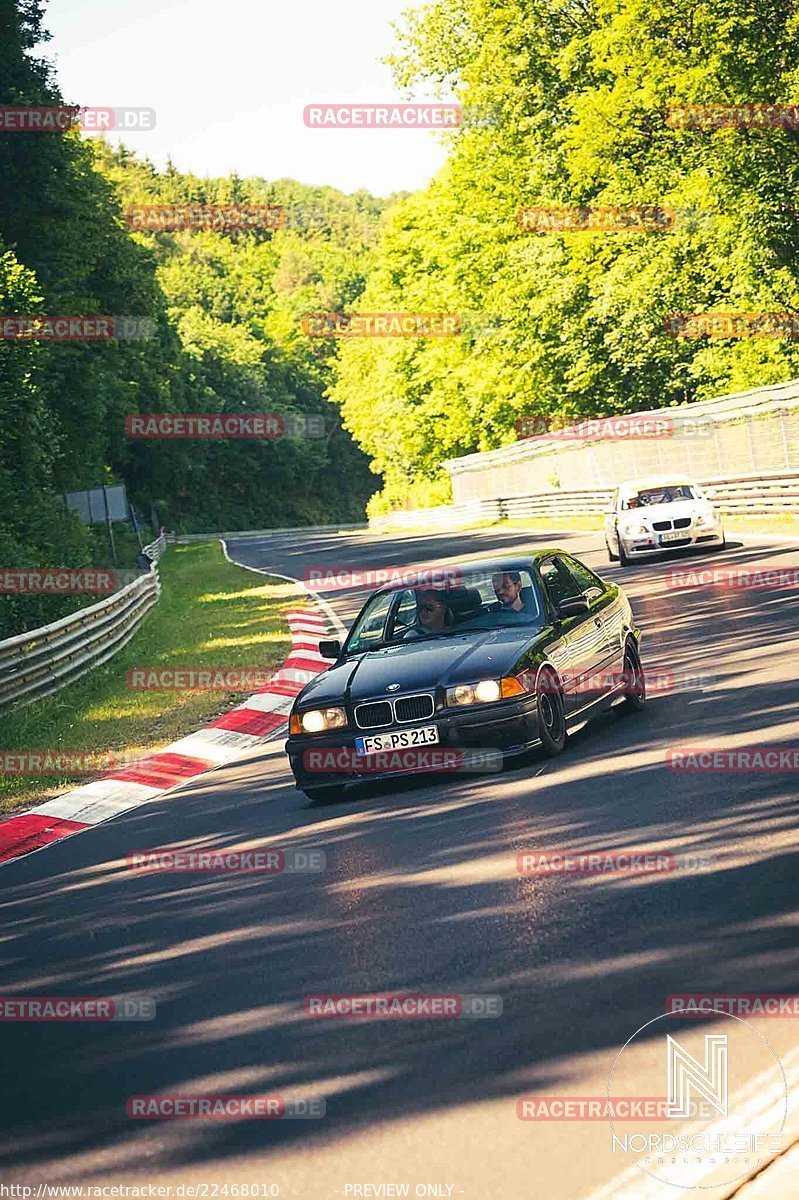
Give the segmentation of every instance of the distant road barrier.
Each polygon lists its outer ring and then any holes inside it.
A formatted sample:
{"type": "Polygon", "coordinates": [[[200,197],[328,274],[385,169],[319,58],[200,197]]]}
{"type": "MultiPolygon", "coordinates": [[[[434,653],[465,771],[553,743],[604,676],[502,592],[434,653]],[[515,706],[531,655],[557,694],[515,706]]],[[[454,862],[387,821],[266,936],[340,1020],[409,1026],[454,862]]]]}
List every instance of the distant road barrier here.
{"type": "Polygon", "coordinates": [[[166,535],[163,532],[157,539],[142,548],[141,553],[148,557],[153,562],[158,562],[160,558],[166,550],[168,544],[166,535]]]}
{"type": "MultiPolygon", "coordinates": [[[[157,603],[161,589],[157,570],[154,564],[150,570],[105,599],[46,626],[0,641],[0,711],[14,705],[23,705],[56,692],[106,661],[119,651],[132,637],[149,610],[157,603]]],[[[158,539],[145,553],[155,547],[159,557],[166,543],[164,539],[158,539]]]]}
{"type": "Polygon", "coordinates": [[[302,533],[306,534],[347,532],[368,529],[366,522],[358,524],[335,524],[316,526],[286,527],[256,530],[210,532],[206,533],[180,534],[168,534],[168,540],[170,544],[182,544],[206,541],[216,539],[253,539],[288,533],[302,533]]]}
{"type": "MultiPolygon", "coordinates": [[[[569,491],[554,489],[544,492],[473,501],[464,504],[413,510],[399,510],[370,520],[370,529],[385,532],[417,527],[444,528],[464,527],[480,521],[497,521],[502,519],[591,515],[600,515],[608,511],[614,488],[569,491]]],[[[772,474],[744,475],[734,478],[698,479],[698,483],[722,512],[733,514],[770,515],[795,513],[799,508],[799,472],[780,472],[772,474]]]]}

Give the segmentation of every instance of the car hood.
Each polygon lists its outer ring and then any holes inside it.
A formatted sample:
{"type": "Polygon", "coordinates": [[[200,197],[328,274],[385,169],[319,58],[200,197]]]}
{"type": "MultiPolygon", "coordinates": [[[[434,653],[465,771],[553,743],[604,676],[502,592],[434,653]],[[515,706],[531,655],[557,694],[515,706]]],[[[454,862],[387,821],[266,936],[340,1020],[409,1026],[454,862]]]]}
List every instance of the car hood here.
{"type": "Polygon", "coordinates": [[[442,638],[415,641],[374,650],[337,664],[311,681],[298,698],[304,708],[310,703],[329,703],[346,698],[353,702],[412,692],[433,691],[437,685],[448,686],[501,676],[510,672],[522,653],[543,636],[539,627],[531,626],[448,635],[442,638]],[[388,686],[396,683],[401,685],[388,693],[388,686]]]}
{"type": "Polygon", "coordinates": [[[648,505],[639,509],[627,510],[619,513],[619,520],[632,522],[642,519],[646,522],[666,520],[682,517],[692,517],[698,512],[710,507],[709,502],[698,500],[685,500],[655,505],[648,505]]]}

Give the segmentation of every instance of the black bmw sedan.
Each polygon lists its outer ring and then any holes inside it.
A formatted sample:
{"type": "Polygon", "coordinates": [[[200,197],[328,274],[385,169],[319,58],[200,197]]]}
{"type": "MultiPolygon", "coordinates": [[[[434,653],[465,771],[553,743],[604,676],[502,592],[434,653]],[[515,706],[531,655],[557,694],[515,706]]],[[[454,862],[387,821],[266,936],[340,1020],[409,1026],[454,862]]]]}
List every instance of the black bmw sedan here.
{"type": "Polygon", "coordinates": [[[446,567],[446,586],[439,588],[391,586],[372,593],[344,641],[321,642],[320,653],[336,662],[306,686],[292,705],[286,749],[297,785],[311,799],[334,796],[349,784],[420,772],[476,769],[474,763],[500,763],[538,747],[551,756],[562,751],[569,730],[616,701],[641,710],[645,701],[644,675],[639,652],[640,635],[626,594],[564,551],[550,548],[525,557],[465,563],[446,567]]]}

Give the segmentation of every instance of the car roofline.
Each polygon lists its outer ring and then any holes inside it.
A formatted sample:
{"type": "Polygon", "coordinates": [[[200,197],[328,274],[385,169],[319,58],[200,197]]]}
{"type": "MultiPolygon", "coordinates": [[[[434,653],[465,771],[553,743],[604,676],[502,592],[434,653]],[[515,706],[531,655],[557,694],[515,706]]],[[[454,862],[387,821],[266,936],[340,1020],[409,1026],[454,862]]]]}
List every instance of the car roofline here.
{"type": "MultiPolygon", "coordinates": [[[[450,568],[444,567],[439,570],[453,569],[465,574],[494,573],[503,570],[518,570],[527,569],[542,559],[555,554],[568,554],[568,551],[558,547],[550,547],[531,551],[530,555],[483,560],[472,560],[462,563],[456,563],[450,568]]],[[[375,589],[370,595],[397,591],[414,585],[407,583],[398,582],[394,584],[387,584],[375,589]]],[[[430,584],[430,590],[446,590],[446,588],[438,588],[430,584]]],[[[419,574],[423,573],[427,568],[421,568],[419,574]]],[[[408,569],[409,575],[414,573],[408,569]]]]}

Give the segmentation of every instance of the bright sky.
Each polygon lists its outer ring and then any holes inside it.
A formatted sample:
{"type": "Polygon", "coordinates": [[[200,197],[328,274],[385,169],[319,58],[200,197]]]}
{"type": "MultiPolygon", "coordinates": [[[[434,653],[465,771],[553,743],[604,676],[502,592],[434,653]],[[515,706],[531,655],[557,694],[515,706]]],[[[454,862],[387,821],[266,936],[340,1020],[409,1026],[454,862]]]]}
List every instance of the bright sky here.
{"type": "Polygon", "coordinates": [[[67,102],[90,106],[141,106],[157,110],[154,130],[125,135],[126,144],[161,167],[170,155],[179,169],[203,175],[258,175],[268,179],[291,177],[305,183],[330,184],[348,192],[364,187],[377,195],[422,187],[442,165],[445,155],[438,133],[412,129],[306,129],[302,109],[311,102],[368,103],[406,100],[393,85],[390,70],[378,61],[393,49],[392,23],[413,0],[215,0],[49,0],[44,23],[53,36],[42,52],[55,63],[60,87],[67,102]]]}

